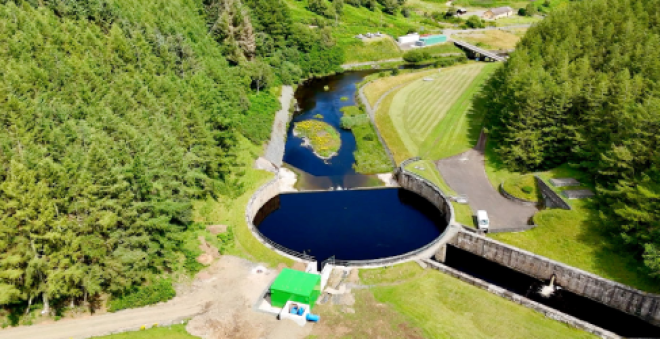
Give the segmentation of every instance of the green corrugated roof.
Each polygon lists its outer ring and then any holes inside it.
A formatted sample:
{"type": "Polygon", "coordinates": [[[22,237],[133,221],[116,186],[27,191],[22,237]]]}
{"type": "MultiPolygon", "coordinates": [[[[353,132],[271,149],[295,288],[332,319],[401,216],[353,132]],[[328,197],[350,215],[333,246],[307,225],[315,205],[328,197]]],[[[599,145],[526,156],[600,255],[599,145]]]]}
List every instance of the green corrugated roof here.
{"type": "Polygon", "coordinates": [[[300,295],[309,296],[316,286],[320,284],[320,275],[303,272],[286,268],[285,267],[275,280],[271,286],[271,290],[275,290],[300,295]]]}

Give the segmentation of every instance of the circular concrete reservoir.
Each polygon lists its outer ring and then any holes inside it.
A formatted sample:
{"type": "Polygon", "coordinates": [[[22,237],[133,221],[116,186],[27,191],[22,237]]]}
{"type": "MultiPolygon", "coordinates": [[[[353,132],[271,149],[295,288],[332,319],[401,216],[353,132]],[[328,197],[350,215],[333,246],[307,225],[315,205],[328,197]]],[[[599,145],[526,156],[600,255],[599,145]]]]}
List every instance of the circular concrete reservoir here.
{"type": "Polygon", "coordinates": [[[406,260],[423,250],[429,249],[442,235],[447,226],[446,216],[430,202],[415,193],[402,189],[390,188],[388,189],[358,190],[281,194],[274,197],[263,206],[255,218],[255,226],[264,238],[286,249],[313,256],[319,263],[332,256],[343,264],[368,266],[389,263],[395,260],[406,260]]]}

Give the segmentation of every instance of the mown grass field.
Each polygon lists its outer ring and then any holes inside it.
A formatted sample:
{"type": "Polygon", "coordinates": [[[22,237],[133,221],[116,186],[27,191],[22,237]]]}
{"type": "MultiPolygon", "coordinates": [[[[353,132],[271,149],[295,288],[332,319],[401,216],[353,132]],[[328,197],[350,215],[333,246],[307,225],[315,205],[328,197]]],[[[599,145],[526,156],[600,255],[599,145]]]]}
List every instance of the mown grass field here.
{"type": "Polygon", "coordinates": [[[432,74],[438,73],[438,69],[432,69],[423,71],[413,72],[402,74],[395,76],[389,76],[375,80],[366,86],[363,91],[369,103],[373,107],[381,97],[384,94],[388,91],[396,87],[432,74]]]}
{"type": "Polygon", "coordinates": [[[413,155],[418,155],[428,159],[436,159],[442,156],[449,156],[452,152],[444,152],[445,147],[458,151],[471,147],[475,140],[473,135],[470,139],[470,127],[478,129],[481,124],[481,119],[474,119],[466,117],[472,96],[489,74],[498,64],[473,63],[466,65],[443,69],[437,74],[431,77],[434,81],[417,80],[402,88],[394,95],[389,110],[389,115],[403,144],[409,153],[413,155]],[[445,119],[449,119],[443,130],[435,128],[445,119]],[[437,147],[441,144],[443,148],[438,152],[437,147]],[[433,156],[428,158],[424,153],[433,156]]]}
{"type": "Polygon", "coordinates": [[[400,89],[397,89],[387,95],[380,104],[375,114],[376,126],[380,132],[383,139],[392,153],[397,165],[409,158],[413,157],[401,140],[393,121],[389,114],[389,111],[394,98],[400,89]]]}
{"type": "Polygon", "coordinates": [[[491,50],[513,49],[524,34],[516,34],[501,30],[490,30],[482,32],[467,34],[458,34],[451,36],[457,40],[461,40],[491,50]]]}
{"type": "Polygon", "coordinates": [[[392,282],[398,281],[403,283],[396,285],[383,285],[371,289],[377,301],[387,304],[406,318],[410,326],[422,328],[424,338],[505,338],[509,339],[520,338],[533,338],[537,339],[550,338],[595,338],[595,336],[550,319],[539,313],[504,299],[435,270],[423,270],[414,262],[388,268],[375,270],[361,270],[361,279],[369,282],[384,281],[392,282]]]}
{"type": "MultiPolygon", "coordinates": [[[[440,159],[459,154],[473,147],[478,140],[483,120],[484,114],[484,110],[472,110],[473,99],[484,83],[500,64],[498,63],[489,63],[483,65],[482,69],[465,90],[451,106],[444,116],[434,128],[430,134],[422,143],[420,155],[425,158],[434,159],[440,159]]],[[[436,114],[444,114],[439,109],[436,114]]]]}

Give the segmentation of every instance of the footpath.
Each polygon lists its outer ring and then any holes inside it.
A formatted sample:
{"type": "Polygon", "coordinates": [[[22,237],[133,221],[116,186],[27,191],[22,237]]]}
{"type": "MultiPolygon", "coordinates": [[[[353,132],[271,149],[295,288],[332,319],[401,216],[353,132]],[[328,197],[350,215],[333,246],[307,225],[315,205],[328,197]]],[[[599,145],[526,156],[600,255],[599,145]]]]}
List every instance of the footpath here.
{"type": "Polygon", "coordinates": [[[289,118],[289,111],[294,92],[292,86],[283,86],[282,89],[280,99],[281,109],[276,113],[270,140],[265,150],[264,157],[266,159],[276,166],[281,167],[285,148],[287,130],[286,129],[289,118]]]}

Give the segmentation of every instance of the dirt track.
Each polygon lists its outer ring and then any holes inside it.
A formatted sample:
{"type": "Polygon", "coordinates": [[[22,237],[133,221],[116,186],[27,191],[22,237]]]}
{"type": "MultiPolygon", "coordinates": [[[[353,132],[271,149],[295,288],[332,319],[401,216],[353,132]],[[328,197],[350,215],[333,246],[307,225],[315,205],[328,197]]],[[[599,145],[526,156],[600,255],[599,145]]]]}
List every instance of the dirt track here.
{"type": "Polygon", "coordinates": [[[290,321],[278,321],[274,316],[253,311],[252,306],[259,294],[265,290],[278,272],[273,270],[260,274],[252,274],[250,270],[257,265],[246,260],[230,256],[224,256],[210,267],[198,274],[190,291],[168,302],[148,307],[71,320],[64,320],[53,323],[0,330],[0,339],[80,339],[139,329],[143,326],[150,327],[157,324],[162,326],[180,322],[185,319],[193,318],[189,323],[187,329],[191,334],[210,339],[238,338],[245,339],[279,339],[290,338],[294,339],[306,337],[312,329],[311,323],[302,328],[290,321]]]}

